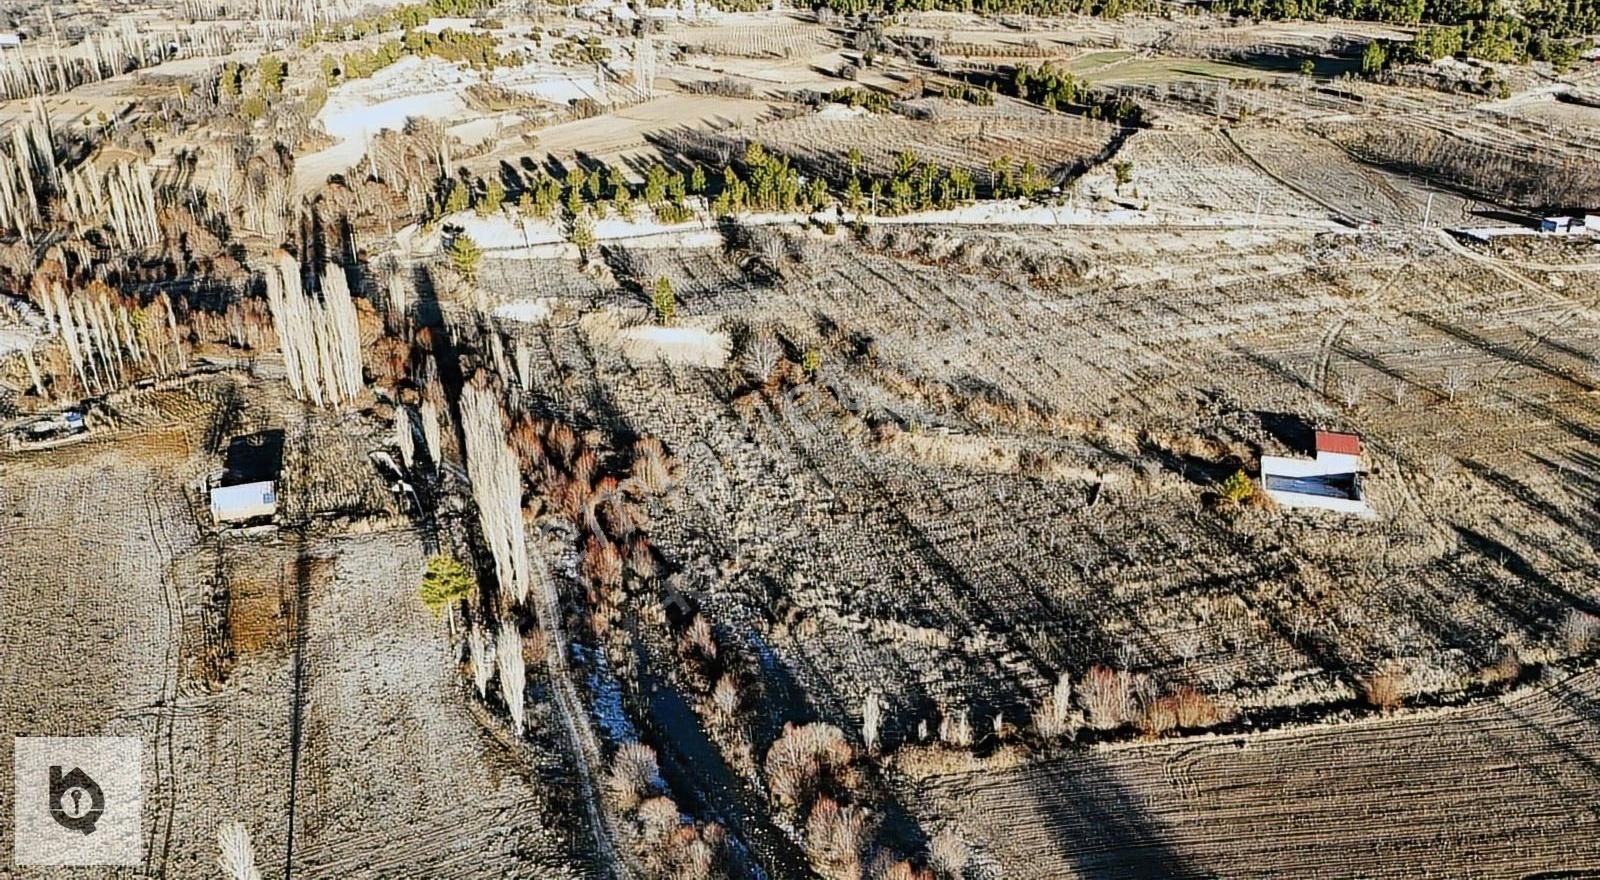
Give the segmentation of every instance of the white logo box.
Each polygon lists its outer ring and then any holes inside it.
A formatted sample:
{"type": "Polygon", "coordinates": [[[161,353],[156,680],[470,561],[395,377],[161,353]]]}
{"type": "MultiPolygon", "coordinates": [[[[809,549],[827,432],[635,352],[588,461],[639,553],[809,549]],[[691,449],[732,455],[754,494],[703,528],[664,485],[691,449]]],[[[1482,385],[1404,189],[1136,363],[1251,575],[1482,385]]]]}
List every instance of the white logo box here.
{"type": "Polygon", "coordinates": [[[143,861],[141,740],[136,737],[17,737],[14,741],[14,863],[18,865],[47,866],[140,865],[143,861]]]}

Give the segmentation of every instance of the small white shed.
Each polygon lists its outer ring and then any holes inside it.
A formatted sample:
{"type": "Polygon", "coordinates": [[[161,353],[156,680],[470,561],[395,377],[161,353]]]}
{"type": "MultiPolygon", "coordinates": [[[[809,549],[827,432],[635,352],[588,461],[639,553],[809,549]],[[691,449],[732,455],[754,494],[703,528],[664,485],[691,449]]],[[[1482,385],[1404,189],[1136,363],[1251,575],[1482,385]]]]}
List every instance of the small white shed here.
{"type": "Polygon", "coordinates": [[[262,517],[269,517],[275,514],[277,502],[274,481],[261,481],[213,488],[210,492],[210,505],[214,520],[218,523],[239,522],[262,517]]]}
{"type": "Polygon", "coordinates": [[[1285,507],[1309,507],[1363,515],[1372,514],[1361,488],[1361,442],[1356,435],[1337,432],[1317,431],[1315,437],[1316,458],[1311,459],[1270,456],[1261,456],[1262,486],[1269,496],[1285,507]]]}

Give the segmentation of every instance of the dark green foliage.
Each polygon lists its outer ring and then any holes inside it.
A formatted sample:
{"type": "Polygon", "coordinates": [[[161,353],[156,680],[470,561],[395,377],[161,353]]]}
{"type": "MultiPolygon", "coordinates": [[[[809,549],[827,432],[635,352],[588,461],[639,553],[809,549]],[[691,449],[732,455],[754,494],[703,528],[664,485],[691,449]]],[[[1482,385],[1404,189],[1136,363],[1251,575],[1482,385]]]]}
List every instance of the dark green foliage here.
{"type": "Polygon", "coordinates": [[[1384,44],[1382,62],[1370,48],[1363,56],[1363,72],[1375,73],[1386,64],[1434,60],[1459,55],[1495,62],[1547,61],[1562,69],[1575,62],[1579,52],[1578,38],[1600,31],[1600,0],[1526,0],[1513,8],[1497,0],[1213,0],[1213,10],[1256,18],[1277,19],[1316,19],[1332,17],[1410,24],[1434,25],[1420,32],[1415,42],[1384,44]]]}
{"type": "Polygon", "coordinates": [[[669,279],[661,275],[657,280],[652,295],[652,305],[657,317],[658,323],[665,325],[672,323],[675,316],[677,303],[675,293],[669,279]]]}
{"type": "Polygon", "coordinates": [[[871,112],[878,113],[888,112],[893,102],[891,96],[886,93],[858,87],[841,87],[832,91],[828,96],[829,102],[844,104],[853,107],[864,107],[871,112]]]}
{"type": "Polygon", "coordinates": [[[437,34],[413,30],[406,33],[403,40],[404,48],[408,53],[421,56],[436,56],[448,61],[465,63],[476,69],[486,69],[509,64],[511,60],[497,52],[498,40],[494,35],[466,33],[447,29],[437,34]]]}
{"type": "Polygon", "coordinates": [[[1094,118],[1107,118],[1127,126],[1140,126],[1144,124],[1143,109],[1131,100],[1096,91],[1085,81],[1047,62],[1039,66],[1022,65],[1014,69],[1010,83],[1012,95],[1039,104],[1047,109],[1063,111],[1076,108],[1094,118]]]}
{"type": "Polygon", "coordinates": [[[991,106],[994,101],[994,93],[990,91],[964,83],[960,83],[944,87],[943,93],[945,98],[958,99],[979,106],[991,106]]]}

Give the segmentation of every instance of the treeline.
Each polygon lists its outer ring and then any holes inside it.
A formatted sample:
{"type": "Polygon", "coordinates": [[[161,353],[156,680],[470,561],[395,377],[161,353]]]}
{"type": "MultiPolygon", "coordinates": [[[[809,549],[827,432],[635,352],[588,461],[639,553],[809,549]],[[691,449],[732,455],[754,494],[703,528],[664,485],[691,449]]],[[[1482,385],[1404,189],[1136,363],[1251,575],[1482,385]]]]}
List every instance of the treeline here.
{"type": "Polygon", "coordinates": [[[926,210],[947,209],[972,202],[976,197],[976,184],[969,172],[959,167],[951,168],[922,160],[914,151],[904,151],[897,155],[895,170],[888,176],[868,176],[864,185],[859,170],[861,160],[859,152],[853,148],[849,157],[851,171],[844,189],[843,202],[854,213],[872,212],[877,214],[894,215],[926,210]]]}
{"type": "Polygon", "coordinates": [[[329,86],[339,82],[370,77],[407,55],[422,57],[437,57],[450,62],[463,63],[479,71],[511,64],[513,59],[497,51],[498,41],[491,35],[467,33],[447,29],[437,34],[423,31],[407,31],[400,40],[388,40],[373,48],[353,51],[342,56],[325,55],[320,67],[329,86]]]}
{"type": "Polygon", "coordinates": [[[473,15],[489,7],[489,0],[428,0],[428,2],[398,6],[378,14],[335,24],[318,24],[301,39],[302,48],[321,42],[339,40],[355,40],[395,30],[410,30],[420,27],[435,17],[464,17],[473,15]]]}
{"type": "Polygon", "coordinates": [[[641,198],[661,221],[671,223],[684,222],[693,216],[687,202],[689,196],[708,194],[708,177],[705,169],[697,164],[686,174],[655,162],[647,171],[643,187],[631,187],[618,169],[603,162],[589,167],[574,166],[560,178],[534,167],[525,174],[511,174],[510,187],[496,176],[488,180],[451,177],[442,181],[423,221],[433,223],[449,215],[472,209],[484,216],[492,215],[513,199],[522,215],[540,218],[561,218],[572,220],[585,213],[603,219],[612,212],[630,221],[641,198]]]}
{"type": "Polygon", "coordinates": [[[1576,61],[1580,50],[1579,38],[1600,31],[1600,0],[1527,0],[1516,7],[1515,15],[1498,0],[1213,0],[1214,11],[1267,19],[1315,19],[1333,17],[1414,25],[1435,25],[1421,33],[1416,44],[1392,43],[1382,45],[1387,62],[1428,61],[1450,56],[1463,56],[1498,62],[1547,61],[1562,68],[1576,61]]]}

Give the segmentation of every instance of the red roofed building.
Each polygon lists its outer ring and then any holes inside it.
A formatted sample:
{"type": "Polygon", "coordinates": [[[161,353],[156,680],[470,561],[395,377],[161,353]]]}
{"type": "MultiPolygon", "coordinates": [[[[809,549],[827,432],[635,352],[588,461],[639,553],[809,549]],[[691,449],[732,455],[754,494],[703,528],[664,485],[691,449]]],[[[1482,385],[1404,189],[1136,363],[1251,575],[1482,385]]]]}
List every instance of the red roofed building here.
{"type": "Polygon", "coordinates": [[[1364,515],[1372,514],[1361,490],[1361,445],[1358,435],[1341,432],[1317,431],[1315,435],[1315,459],[1272,456],[1261,456],[1261,484],[1270,497],[1286,507],[1310,507],[1364,515]]]}
{"type": "Polygon", "coordinates": [[[1315,450],[1318,454],[1327,453],[1354,456],[1361,456],[1360,440],[1358,436],[1354,434],[1339,432],[1317,431],[1315,435],[1315,450]]]}

